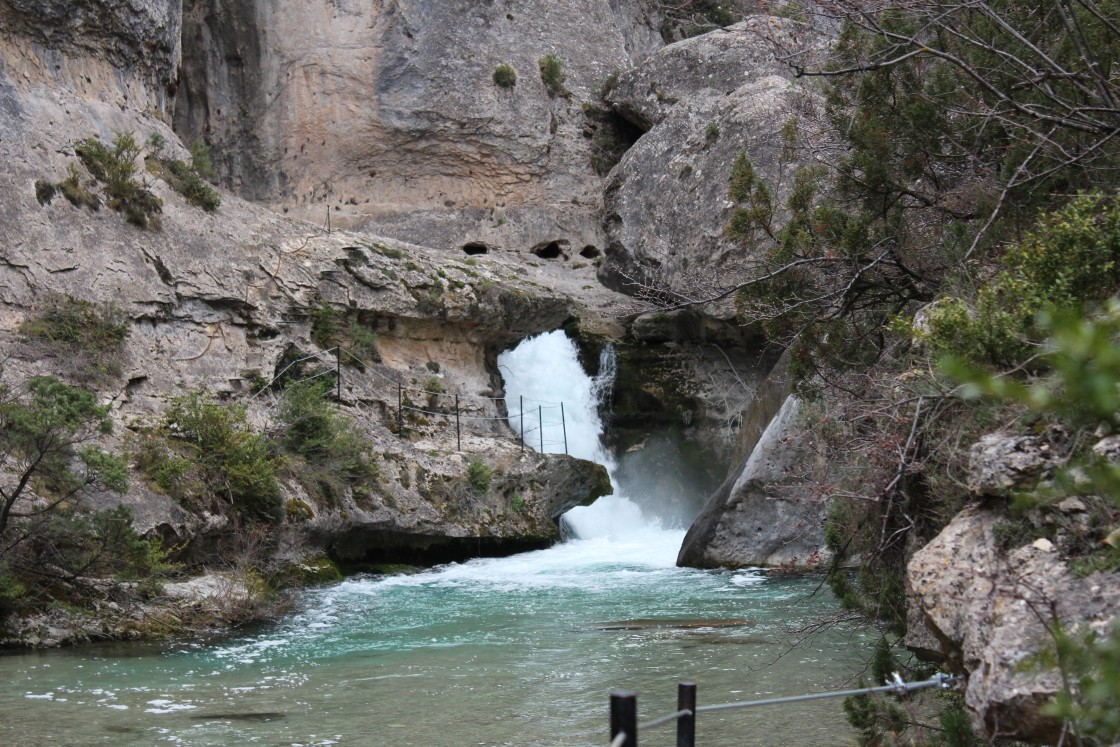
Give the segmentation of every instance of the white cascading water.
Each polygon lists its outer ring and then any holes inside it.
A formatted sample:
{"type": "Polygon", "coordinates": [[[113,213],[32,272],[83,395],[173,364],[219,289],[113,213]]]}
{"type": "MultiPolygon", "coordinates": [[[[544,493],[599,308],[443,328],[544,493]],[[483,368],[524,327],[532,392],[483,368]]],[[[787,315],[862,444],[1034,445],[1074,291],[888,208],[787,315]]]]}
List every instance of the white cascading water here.
{"type": "Polygon", "coordinates": [[[559,429],[546,425],[551,422],[559,423],[559,403],[564,402],[568,454],[604,465],[610,474],[614,495],[601,498],[591,506],[574,508],[561,518],[564,537],[580,539],[604,538],[613,540],[640,541],[649,548],[655,546],[674,560],[683,536],[682,531],[662,529],[658,517],[645,515],[636,501],[641,496],[627,496],[616,480],[616,461],[602,446],[603,425],[599,415],[599,403],[611,391],[617,367],[613,349],[609,345],[602,351],[599,376],[592,378],[580,367],[576,346],[562,331],[554,331],[525,340],[518,347],[499,356],[498,363],[505,380],[507,408],[515,431],[520,427],[520,409],[524,403],[526,423],[526,445],[533,447],[537,432],[529,436],[530,422],[536,428],[538,407],[546,426],[546,451],[561,451],[562,447],[547,448],[547,444],[559,429]]]}

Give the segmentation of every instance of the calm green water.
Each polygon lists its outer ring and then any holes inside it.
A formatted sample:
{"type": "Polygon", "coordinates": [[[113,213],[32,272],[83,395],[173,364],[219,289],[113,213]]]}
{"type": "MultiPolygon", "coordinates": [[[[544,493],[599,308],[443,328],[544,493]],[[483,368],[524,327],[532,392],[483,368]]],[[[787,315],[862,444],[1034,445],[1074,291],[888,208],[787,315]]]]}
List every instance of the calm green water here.
{"type": "MultiPolygon", "coordinates": [[[[646,529],[623,539],[604,537],[569,542],[546,551],[443,567],[415,576],[355,579],[303,595],[299,611],[267,630],[214,645],[84,647],[73,650],[0,656],[0,745],[606,745],[608,692],[614,687],[637,690],[642,721],[675,710],[675,686],[680,679],[698,682],[701,704],[842,688],[860,665],[865,646],[852,631],[834,630],[790,651],[787,632],[833,607],[828,596],[808,597],[816,582],[769,578],[755,572],[702,572],[672,567],[681,532],[646,529]],[[606,623],[631,620],[751,620],[750,626],[703,629],[652,627],[606,630],[606,623]]],[[[838,745],[852,742],[838,700],[807,705],[701,715],[698,730],[701,745],[838,745]]],[[[642,745],[673,745],[671,726],[643,734],[642,745]]]]}

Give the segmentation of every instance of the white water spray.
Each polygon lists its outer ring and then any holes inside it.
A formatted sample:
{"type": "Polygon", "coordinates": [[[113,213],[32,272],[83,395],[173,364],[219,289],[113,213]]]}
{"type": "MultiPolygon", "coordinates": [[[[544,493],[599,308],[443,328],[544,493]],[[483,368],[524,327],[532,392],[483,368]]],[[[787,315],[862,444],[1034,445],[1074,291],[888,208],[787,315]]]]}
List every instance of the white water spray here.
{"type": "MultiPolygon", "coordinates": [[[[501,354],[497,361],[505,379],[507,408],[513,428],[518,431],[523,416],[526,424],[526,445],[534,448],[537,422],[536,411],[559,413],[559,403],[563,402],[567,433],[568,452],[574,456],[596,462],[607,467],[616,494],[599,499],[591,506],[572,509],[561,518],[563,536],[582,539],[605,538],[613,540],[644,541],[651,545],[680,544],[683,532],[662,530],[657,518],[645,516],[636,501],[621,494],[615,475],[617,463],[601,443],[603,425],[599,415],[600,401],[611,392],[617,368],[614,350],[608,345],[601,355],[599,376],[592,378],[580,367],[576,346],[562,331],[554,331],[524,341],[515,349],[501,354]]],[[[549,414],[543,416],[548,431],[549,414]]]]}

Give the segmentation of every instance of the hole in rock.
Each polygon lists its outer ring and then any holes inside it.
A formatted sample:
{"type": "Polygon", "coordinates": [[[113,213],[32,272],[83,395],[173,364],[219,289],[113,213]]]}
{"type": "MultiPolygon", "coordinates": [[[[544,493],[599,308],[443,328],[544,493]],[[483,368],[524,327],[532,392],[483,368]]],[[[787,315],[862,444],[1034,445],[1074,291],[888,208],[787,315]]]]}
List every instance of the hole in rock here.
{"type": "Polygon", "coordinates": [[[588,259],[593,259],[601,256],[601,251],[593,245],[587,245],[579,253],[581,257],[588,259]]]}
{"type": "Polygon", "coordinates": [[[487,254],[491,251],[492,247],[486,243],[478,242],[469,242],[463,245],[462,249],[464,253],[471,256],[487,254]]]}
{"type": "Polygon", "coordinates": [[[563,240],[553,240],[539,243],[531,248],[530,253],[543,259],[554,259],[563,256],[563,249],[562,244],[568,243],[563,240]]]}

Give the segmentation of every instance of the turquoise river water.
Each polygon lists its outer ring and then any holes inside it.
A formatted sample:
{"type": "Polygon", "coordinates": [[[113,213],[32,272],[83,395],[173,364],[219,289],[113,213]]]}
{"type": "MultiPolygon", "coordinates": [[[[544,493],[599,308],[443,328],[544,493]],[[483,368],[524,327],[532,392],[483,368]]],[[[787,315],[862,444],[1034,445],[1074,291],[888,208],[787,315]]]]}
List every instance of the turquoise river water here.
{"type": "MultiPolygon", "coordinates": [[[[697,682],[700,705],[840,689],[851,686],[868,652],[861,632],[832,625],[793,648],[794,632],[826,617],[836,604],[817,579],[769,576],[760,571],[702,571],[674,567],[684,530],[661,527],[637,501],[612,496],[568,515],[571,539],[546,550],[439,567],[412,575],[356,577],[329,587],[302,592],[293,613],[269,627],[218,642],[153,646],[121,644],[0,655],[0,746],[105,745],[274,746],[349,745],[401,747],[585,747],[608,744],[608,692],[621,688],[637,691],[640,721],[674,711],[678,681],[697,682]]],[[[853,743],[839,699],[797,705],[700,714],[697,739],[701,747],[760,746],[815,747],[853,743]]],[[[672,725],[641,734],[642,747],[675,744],[672,725]]],[[[574,361],[574,348],[542,356],[549,372],[559,371],[555,356],[574,361]]],[[[505,369],[517,380],[519,360],[504,357],[505,369]]],[[[593,392],[596,384],[584,378],[582,389],[593,392]]],[[[608,459],[593,448],[589,458],[608,459]]]]}

